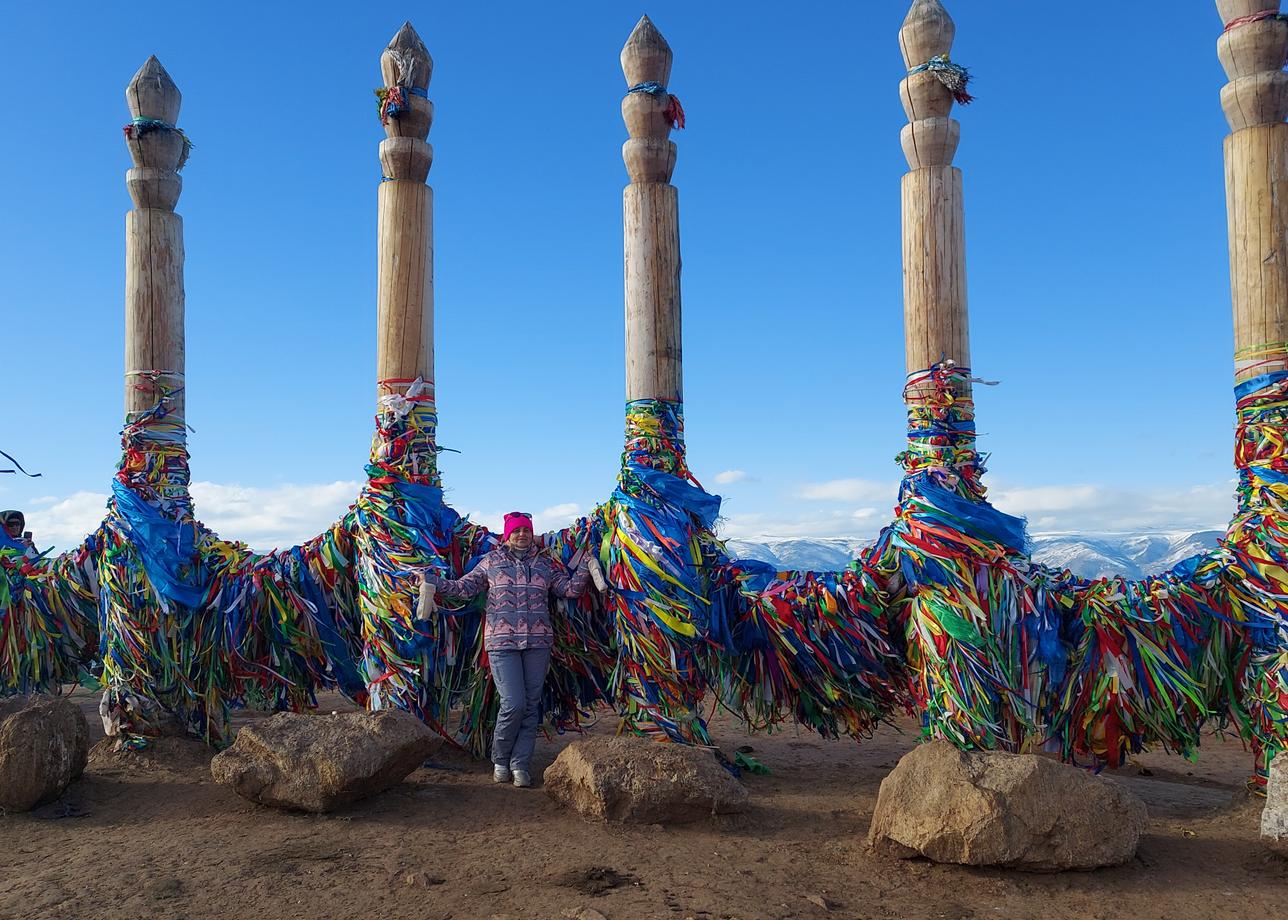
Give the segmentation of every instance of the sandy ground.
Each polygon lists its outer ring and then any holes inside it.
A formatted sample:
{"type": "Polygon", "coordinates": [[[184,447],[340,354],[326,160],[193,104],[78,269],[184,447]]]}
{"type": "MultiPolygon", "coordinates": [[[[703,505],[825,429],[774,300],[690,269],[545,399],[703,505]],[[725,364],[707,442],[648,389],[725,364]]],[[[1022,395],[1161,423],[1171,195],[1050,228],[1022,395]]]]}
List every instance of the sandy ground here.
{"type": "MultiPolygon", "coordinates": [[[[1121,868],[1043,876],[874,858],[863,846],[880,781],[915,738],[888,727],[867,743],[830,742],[792,731],[748,738],[733,721],[716,719],[713,734],[726,750],[748,742],[773,775],[745,777],[753,800],[748,813],[679,829],[593,825],[559,808],[541,791],[493,785],[487,766],[447,750],[392,791],[331,816],[292,815],[254,806],[209,780],[207,753],[180,740],[150,759],[98,758],[61,800],[30,814],[0,817],[0,917],[7,918],[433,918],[562,918],[593,908],[609,920],[628,918],[1004,917],[1081,918],[1274,917],[1288,915],[1288,862],[1270,856],[1257,840],[1258,804],[1238,801],[1251,760],[1238,744],[1212,738],[1198,766],[1167,755],[1147,755],[1116,774],[1150,805],[1150,825],[1135,861],[1121,868]]],[[[536,768],[546,767],[568,737],[540,742],[536,768]]],[[[94,725],[94,700],[78,692],[94,725]]],[[[342,707],[338,698],[323,701],[326,709],[342,707]]],[[[611,716],[599,728],[612,731],[611,716]]]]}

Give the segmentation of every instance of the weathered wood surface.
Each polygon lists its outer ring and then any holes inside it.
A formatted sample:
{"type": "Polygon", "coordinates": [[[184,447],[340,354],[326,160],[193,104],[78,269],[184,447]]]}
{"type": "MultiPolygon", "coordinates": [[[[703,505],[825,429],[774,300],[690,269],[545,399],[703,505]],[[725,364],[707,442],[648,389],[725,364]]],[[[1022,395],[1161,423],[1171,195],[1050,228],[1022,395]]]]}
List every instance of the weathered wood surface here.
{"type": "MultiPolygon", "coordinates": [[[[930,72],[907,75],[900,85],[900,96],[910,123],[901,130],[901,141],[910,170],[902,179],[902,236],[906,370],[911,374],[948,359],[962,366],[970,366],[962,173],[951,165],[961,136],[959,123],[949,115],[955,102],[949,90],[930,72]]],[[[950,51],[955,34],[954,23],[939,0],[914,0],[898,34],[906,67],[911,69],[950,51]]],[[[968,392],[969,383],[959,387],[968,392]]]]}
{"type": "MultiPolygon", "coordinates": [[[[383,177],[378,194],[377,339],[377,380],[414,380],[419,377],[430,383],[434,379],[432,189],[425,184],[432,164],[432,147],[425,141],[433,119],[433,106],[427,98],[407,93],[408,112],[388,119],[385,138],[379,146],[383,177]]],[[[432,73],[432,58],[410,23],[404,25],[381,56],[381,72],[385,87],[400,86],[427,90],[432,73]]],[[[391,390],[377,385],[378,398],[391,390]]]]}
{"type": "MultiPolygon", "coordinates": [[[[1288,21],[1266,19],[1232,26],[1219,37],[1216,51],[1229,81],[1221,90],[1221,103],[1232,131],[1224,143],[1232,305],[1236,352],[1288,342],[1288,129],[1288,75],[1281,70],[1288,51],[1288,21]]],[[[1218,0],[1217,7],[1223,23],[1264,11],[1278,11],[1279,0],[1218,0]]],[[[1236,381],[1259,374],[1266,369],[1256,355],[1236,358],[1236,381]]]]}
{"type": "Polygon", "coordinates": [[[927,368],[946,358],[966,367],[970,362],[961,171],[953,167],[918,168],[904,175],[902,182],[902,207],[906,368],[909,374],[927,368]]]}
{"type": "MultiPolygon", "coordinates": [[[[160,381],[169,388],[181,383],[185,365],[184,333],[183,226],[181,217],[173,212],[183,186],[178,171],[183,159],[184,140],[176,131],[154,130],[126,140],[134,164],[125,178],[135,208],[126,214],[126,248],[124,388],[126,414],[150,410],[159,399],[155,384],[140,371],[158,371],[177,376],[160,381]]],[[[156,57],[151,57],[136,73],[125,90],[131,117],[155,119],[173,126],[177,123],[182,95],[156,57]]],[[[183,418],[184,401],[182,391],[169,402],[168,409],[183,418]]]]}
{"type": "MultiPolygon", "coordinates": [[[[627,400],[647,399],[683,400],[682,371],[679,225],[677,190],[669,183],[675,165],[676,147],[669,139],[671,124],[665,114],[668,97],[636,92],[623,97],[622,114],[630,136],[623,146],[623,159],[632,183],[623,192],[626,383],[627,400]]],[[[621,64],[628,88],[647,82],[668,83],[673,52],[646,15],[638,23],[621,52],[621,64]]]]}

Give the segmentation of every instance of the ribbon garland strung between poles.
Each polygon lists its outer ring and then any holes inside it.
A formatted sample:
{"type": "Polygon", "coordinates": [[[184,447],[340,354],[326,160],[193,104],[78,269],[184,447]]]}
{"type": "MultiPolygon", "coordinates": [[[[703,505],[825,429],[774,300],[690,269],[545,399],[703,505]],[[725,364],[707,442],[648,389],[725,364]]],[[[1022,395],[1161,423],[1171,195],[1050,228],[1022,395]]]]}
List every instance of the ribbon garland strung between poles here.
{"type": "MultiPolygon", "coordinates": [[[[619,711],[624,729],[661,741],[711,745],[703,702],[725,707],[756,730],[796,722],[829,737],[865,737],[897,710],[920,713],[924,733],[967,748],[1054,750],[1066,759],[1114,764],[1153,743],[1193,757],[1206,723],[1232,727],[1255,748],[1260,782],[1273,755],[1288,748],[1288,343],[1269,343],[1236,356],[1257,373],[1236,387],[1238,508],[1218,549],[1141,580],[1087,579],[1031,562],[1024,523],[988,502],[976,445],[970,370],[944,362],[910,375],[904,389],[909,433],[895,520],[849,567],[839,572],[779,572],[761,563],[730,558],[714,532],[721,499],[705,491],[686,466],[682,404],[646,398],[628,403],[622,468],[612,497],[585,517],[544,538],[546,551],[571,568],[593,552],[606,570],[609,590],[551,604],[556,641],[544,700],[550,724],[558,731],[579,728],[604,704],[619,711]]],[[[141,370],[128,373],[157,397],[155,406],[125,418],[120,460],[103,524],[76,549],[52,558],[28,558],[22,545],[0,532],[0,694],[47,691],[78,682],[101,686],[105,729],[138,746],[172,717],[214,745],[226,741],[231,708],[301,709],[315,705],[318,690],[336,688],[362,706],[408,709],[454,742],[481,754],[497,704],[482,643],[482,599],[415,620],[419,572],[461,577],[498,541],[445,504],[438,469],[433,382],[420,379],[384,379],[364,489],[340,521],[306,544],[264,554],[219,538],[194,518],[184,420],[173,409],[184,385],[178,372],[141,370]]],[[[931,74],[964,105],[971,74],[943,53],[907,71],[931,74]]],[[[397,84],[375,90],[382,125],[405,115],[424,88],[397,84]]],[[[130,142],[161,131],[180,138],[179,169],[193,146],[181,129],[158,118],[136,117],[123,130],[130,142]]],[[[673,128],[685,128],[684,107],[659,81],[629,87],[667,101],[663,115],[673,128]]],[[[1234,19],[1227,30],[1283,15],[1266,11],[1234,19]]]]}
{"type": "MultiPolygon", "coordinates": [[[[761,563],[730,559],[712,532],[720,501],[693,481],[684,459],[682,411],[677,403],[644,399],[628,405],[626,445],[618,488],[602,507],[546,539],[546,549],[569,566],[595,551],[604,565],[612,589],[555,605],[556,648],[545,703],[555,729],[577,728],[604,703],[618,707],[626,729],[667,741],[711,744],[699,706],[705,693],[759,730],[794,720],[828,737],[864,737],[895,710],[920,711],[925,733],[968,747],[1020,750],[1038,747],[1113,764],[1153,743],[1192,757],[1206,721],[1232,725],[1256,746],[1259,776],[1288,736],[1288,629],[1279,597],[1288,596],[1288,456],[1288,350],[1280,344],[1256,352],[1265,372],[1237,388],[1239,509],[1220,548],[1146,580],[1084,579],[1028,561],[1023,522],[994,509],[985,498],[965,369],[942,364],[908,379],[909,440],[896,521],[844,572],[777,572],[761,563]]],[[[248,703],[287,710],[312,706],[318,689],[335,687],[366,706],[406,708],[475,753],[482,750],[495,709],[477,602],[415,621],[416,573],[430,566],[458,578],[495,544],[495,537],[445,506],[437,469],[432,388],[418,381],[387,381],[364,490],[353,508],[331,530],[301,546],[262,555],[218,538],[192,517],[183,421],[165,409],[182,385],[170,374],[146,372],[159,394],[157,406],[126,421],[121,462],[104,524],[76,550],[51,559],[25,560],[19,544],[0,539],[0,684],[6,692],[30,692],[84,680],[102,681],[106,725],[134,744],[157,730],[165,712],[215,744],[226,738],[229,708],[248,703]]]]}

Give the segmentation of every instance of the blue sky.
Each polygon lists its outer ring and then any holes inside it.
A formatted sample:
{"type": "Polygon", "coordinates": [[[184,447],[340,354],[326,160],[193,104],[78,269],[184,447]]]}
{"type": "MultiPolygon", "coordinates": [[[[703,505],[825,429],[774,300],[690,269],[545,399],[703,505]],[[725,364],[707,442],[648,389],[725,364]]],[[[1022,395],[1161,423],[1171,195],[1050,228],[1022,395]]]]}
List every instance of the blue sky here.
{"type": "MultiPolygon", "coordinates": [[[[686,411],[692,467],[710,488],[725,495],[728,535],[868,535],[889,517],[903,432],[899,188],[901,174],[898,31],[907,3],[629,3],[600,1],[551,4],[130,4],[8,4],[0,75],[9,139],[0,149],[0,296],[9,380],[0,444],[43,478],[0,477],[0,505],[25,507],[39,542],[69,544],[99,517],[119,448],[122,338],[125,84],[150,53],[158,54],[185,96],[180,122],[195,143],[178,209],[186,224],[188,408],[199,514],[224,534],[264,545],[309,537],[354,496],[370,438],[373,402],[378,59],[403,20],[411,19],[433,56],[438,401],[444,475],[453,505],[490,523],[512,508],[537,512],[552,527],[609,495],[621,449],[622,356],[620,48],[642,11],[650,14],[676,53],[670,89],[684,101],[689,128],[677,133],[683,275],[686,411]]],[[[1161,18],[1121,18],[1121,4],[1101,2],[1055,11],[1016,0],[955,0],[956,59],[973,70],[977,103],[961,111],[973,365],[1003,385],[978,392],[979,425],[996,501],[1042,530],[1214,526],[1231,511],[1231,333],[1225,225],[1216,11],[1200,2],[1161,18]]]]}

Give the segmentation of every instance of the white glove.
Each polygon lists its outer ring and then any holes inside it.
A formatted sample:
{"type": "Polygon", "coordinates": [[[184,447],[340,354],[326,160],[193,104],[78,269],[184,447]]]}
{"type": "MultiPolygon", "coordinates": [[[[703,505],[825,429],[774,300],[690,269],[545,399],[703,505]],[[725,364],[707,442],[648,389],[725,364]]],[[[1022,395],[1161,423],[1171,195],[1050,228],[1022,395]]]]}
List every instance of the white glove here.
{"type": "Polygon", "coordinates": [[[426,579],[422,573],[417,604],[416,619],[421,622],[430,620],[438,608],[435,598],[436,592],[436,587],[426,579]]]}
{"type": "Polygon", "coordinates": [[[603,571],[597,558],[591,556],[588,560],[587,565],[591,578],[597,590],[604,594],[608,589],[608,585],[603,571]]]}

